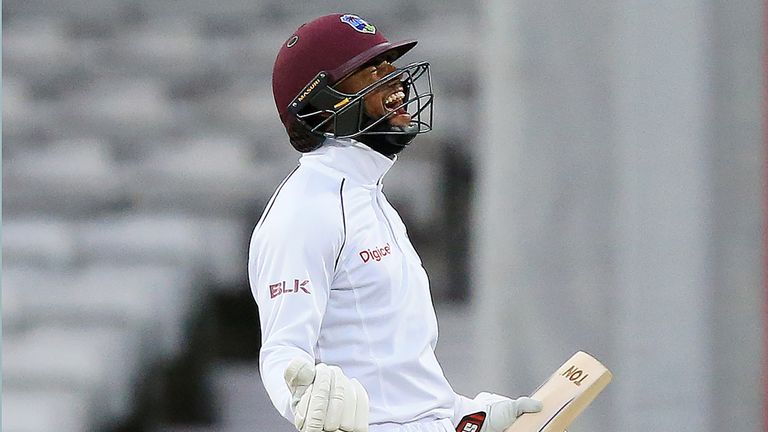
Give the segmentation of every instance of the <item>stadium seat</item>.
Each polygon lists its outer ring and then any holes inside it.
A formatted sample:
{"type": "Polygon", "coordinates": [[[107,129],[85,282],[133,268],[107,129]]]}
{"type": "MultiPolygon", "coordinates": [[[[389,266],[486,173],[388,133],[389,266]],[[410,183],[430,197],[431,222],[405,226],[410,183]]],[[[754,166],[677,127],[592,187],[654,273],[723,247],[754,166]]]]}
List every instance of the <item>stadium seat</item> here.
{"type": "Polygon", "coordinates": [[[35,149],[18,155],[3,165],[3,213],[9,215],[34,212],[60,215],[82,214],[114,206],[125,199],[120,181],[115,174],[117,169],[108,147],[105,143],[95,139],[82,139],[56,142],[42,149],[35,149]]]}
{"type": "MultiPolygon", "coordinates": [[[[241,281],[244,276],[242,265],[245,260],[246,231],[240,218],[224,215],[220,216],[212,215],[206,216],[168,212],[167,208],[161,209],[158,204],[151,212],[138,213],[92,221],[84,221],[77,224],[78,258],[84,262],[117,265],[168,265],[199,279],[199,284],[231,285],[241,281]]],[[[150,204],[146,209],[152,209],[150,204]]]]}
{"type": "Polygon", "coordinates": [[[123,0],[70,0],[64,1],[42,0],[8,0],[3,2],[3,13],[9,15],[22,18],[33,18],[37,20],[53,18],[66,18],[70,17],[87,18],[93,19],[99,17],[103,18],[108,17],[119,17],[124,11],[126,2],[123,0]]]}
{"type": "Polygon", "coordinates": [[[24,137],[25,133],[30,130],[35,122],[32,115],[33,108],[27,82],[20,78],[13,76],[3,74],[3,119],[4,123],[3,132],[4,150],[4,160],[23,150],[24,137]]]}
{"type": "MultiPolygon", "coordinates": [[[[299,155],[291,147],[286,136],[284,127],[280,121],[275,108],[271,92],[271,83],[267,80],[249,80],[239,79],[229,89],[208,99],[205,103],[205,109],[212,114],[210,120],[218,128],[243,137],[255,151],[253,158],[255,162],[268,162],[270,166],[281,165],[283,171],[292,169],[299,155]]],[[[282,180],[282,173],[277,181],[282,180]]]]}
{"type": "Polygon", "coordinates": [[[86,401],[93,424],[103,426],[128,415],[133,403],[132,383],[137,379],[139,371],[139,341],[124,332],[107,328],[71,328],[53,327],[37,327],[12,338],[3,339],[3,391],[33,390],[39,392],[49,391],[73,393],[86,401]]]}
{"type": "Polygon", "coordinates": [[[3,331],[3,335],[15,334],[23,328],[23,321],[24,317],[21,305],[20,294],[15,290],[7,290],[5,275],[3,275],[2,288],[2,297],[1,308],[3,331]]]}
{"type": "Polygon", "coordinates": [[[158,264],[135,265],[93,264],[83,271],[77,282],[79,292],[89,303],[71,304],[82,309],[83,316],[89,313],[117,316],[129,322],[133,321],[144,325],[144,352],[149,353],[152,360],[166,362],[175,358],[185,350],[192,320],[205,302],[205,294],[199,281],[191,274],[173,266],[158,264]]]}
{"type": "Polygon", "coordinates": [[[179,119],[174,107],[169,103],[165,90],[165,85],[158,79],[121,76],[117,79],[105,79],[94,82],[88,88],[70,95],[65,100],[66,106],[70,107],[66,113],[67,127],[82,134],[91,133],[114,142],[145,142],[148,146],[156,136],[172,132],[184,124],[178,124],[179,119]]]}
{"type": "Polygon", "coordinates": [[[236,17],[252,18],[258,15],[267,2],[260,1],[256,2],[247,0],[219,0],[216,2],[212,2],[204,0],[189,0],[184,2],[184,8],[173,2],[160,2],[153,0],[138,0],[137,2],[143,11],[150,16],[196,18],[222,15],[236,17]]]}
{"type": "Polygon", "coordinates": [[[35,217],[33,218],[6,218],[2,226],[3,243],[2,247],[4,260],[3,266],[23,265],[51,269],[64,269],[69,266],[76,264],[76,249],[73,226],[65,221],[48,218],[35,217]]]}
{"type": "Polygon", "coordinates": [[[169,361],[182,352],[189,323],[202,302],[202,292],[191,276],[172,266],[164,265],[103,265],[93,264],[83,269],[64,272],[43,270],[25,267],[5,267],[3,277],[3,294],[9,296],[13,328],[24,330],[49,325],[57,325],[75,328],[96,326],[114,329],[141,339],[141,358],[148,365],[160,361],[169,361]]]}
{"type": "Polygon", "coordinates": [[[183,270],[193,270],[200,264],[204,246],[201,241],[199,231],[194,223],[182,216],[132,213],[82,221],[76,225],[77,239],[80,257],[83,261],[93,263],[102,262],[116,264],[148,264],[171,265],[183,270]]]}
{"type": "Polygon", "coordinates": [[[17,18],[3,26],[3,74],[22,76],[26,79],[32,81],[46,77],[77,66],[77,46],[70,41],[65,33],[64,22],[60,17],[30,18],[17,18]]]}
{"type": "Polygon", "coordinates": [[[187,19],[168,16],[156,21],[152,20],[131,28],[118,35],[115,47],[121,54],[119,58],[115,58],[110,66],[118,68],[128,76],[167,79],[186,74],[192,71],[204,68],[208,60],[202,38],[198,35],[194,21],[187,19]]]}
{"type": "Polygon", "coordinates": [[[97,426],[93,422],[87,397],[75,391],[62,390],[12,389],[4,387],[2,398],[2,431],[7,432],[41,432],[46,431],[69,432],[80,432],[93,429],[97,426]]]}
{"type": "Polygon", "coordinates": [[[171,209],[181,210],[194,214],[216,215],[225,214],[240,214],[252,208],[259,198],[270,193],[273,186],[272,179],[279,177],[274,166],[267,163],[256,164],[252,162],[251,150],[246,143],[236,139],[215,137],[202,137],[179,144],[168,144],[158,147],[152,155],[138,166],[132,177],[138,181],[131,183],[131,194],[137,208],[166,212],[171,209]]]}

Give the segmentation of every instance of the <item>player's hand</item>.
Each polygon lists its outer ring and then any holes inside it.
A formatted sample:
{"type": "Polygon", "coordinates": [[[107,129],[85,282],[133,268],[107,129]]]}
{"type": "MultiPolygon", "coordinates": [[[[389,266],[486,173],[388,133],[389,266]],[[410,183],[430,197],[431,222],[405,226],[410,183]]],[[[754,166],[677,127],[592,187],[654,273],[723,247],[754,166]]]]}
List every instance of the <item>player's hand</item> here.
{"type": "Polygon", "coordinates": [[[283,376],[292,395],[292,407],[295,418],[293,423],[300,432],[334,432],[338,431],[353,432],[368,432],[368,394],[356,379],[350,379],[343,374],[340,368],[320,363],[316,365],[303,358],[296,358],[290,363],[283,376]]]}
{"type": "Polygon", "coordinates": [[[514,423],[519,416],[525,413],[533,413],[541,411],[543,402],[526,397],[521,397],[517,399],[510,399],[497,395],[483,392],[477,395],[474,400],[483,403],[487,405],[486,414],[486,419],[480,432],[503,432],[514,423]]]}

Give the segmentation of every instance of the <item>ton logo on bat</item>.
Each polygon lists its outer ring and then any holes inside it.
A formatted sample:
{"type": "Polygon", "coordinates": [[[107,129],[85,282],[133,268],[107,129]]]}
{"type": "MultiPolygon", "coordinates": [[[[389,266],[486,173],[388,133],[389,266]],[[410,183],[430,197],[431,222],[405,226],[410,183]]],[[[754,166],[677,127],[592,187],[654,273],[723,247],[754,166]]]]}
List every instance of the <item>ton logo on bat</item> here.
{"type": "Polygon", "coordinates": [[[569,369],[562,373],[561,375],[567,378],[576,385],[580,386],[584,379],[586,379],[589,375],[585,373],[580,369],[576,368],[576,365],[571,365],[569,369]]]}

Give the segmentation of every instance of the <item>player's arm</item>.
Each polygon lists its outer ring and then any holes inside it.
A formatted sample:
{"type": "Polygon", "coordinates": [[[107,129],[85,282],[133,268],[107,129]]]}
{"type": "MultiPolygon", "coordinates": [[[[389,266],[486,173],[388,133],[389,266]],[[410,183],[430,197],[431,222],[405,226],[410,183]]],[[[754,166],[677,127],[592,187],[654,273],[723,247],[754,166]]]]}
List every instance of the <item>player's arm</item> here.
{"type": "Polygon", "coordinates": [[[252,292],[259,308],[262,337],[262,345],[260,353],[260,373],[266,389],[274,405],[282,415],[290,421],[295,422],[293,394],[286,384],[284,376],[291,362],[297,358],[314,365],[316,357],[315,350],[335,270],[335,263],[343,241],[343,230],[340,213],[333,213],[334,209],[315,208],[311,223],[306,222],[306,215],[287,209],[274,208],[253,235],[249,256],[249,276],[252,292]]]}

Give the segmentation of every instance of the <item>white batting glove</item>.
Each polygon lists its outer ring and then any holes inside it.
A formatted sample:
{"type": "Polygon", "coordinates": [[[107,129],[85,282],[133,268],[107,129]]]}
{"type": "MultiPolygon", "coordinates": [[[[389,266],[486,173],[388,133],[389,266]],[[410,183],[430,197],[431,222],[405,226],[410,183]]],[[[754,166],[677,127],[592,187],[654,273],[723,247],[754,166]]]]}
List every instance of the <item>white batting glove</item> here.
{"type": "Polygon", "coordinates": [[[350,379],[343,374],[340,368],[322,363],[315,364],[303,358],[295,358],[286,369],[284,376],[287,385],[292,395],[292,409],[295,417],[294,424],[300,432],[334,432],[338,431],[351,432],[368,432],[368,394],[356,379],[350,379]]]}
{"type": "Polygon", "coordinates": [[[541,411],[543,406],[542,402],[528,397],[521,397],[517,399],[511,399],[491,393],[484,392],[477,395],[474,400],[486,406],[486,418],[480,432],[503,432],[514,423],[519,416],[525,413],[532,413],[541,411]]]}

